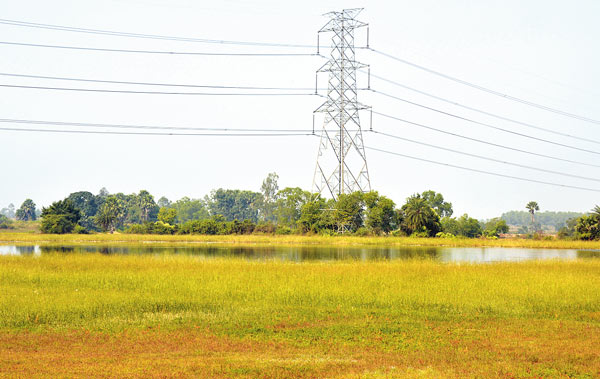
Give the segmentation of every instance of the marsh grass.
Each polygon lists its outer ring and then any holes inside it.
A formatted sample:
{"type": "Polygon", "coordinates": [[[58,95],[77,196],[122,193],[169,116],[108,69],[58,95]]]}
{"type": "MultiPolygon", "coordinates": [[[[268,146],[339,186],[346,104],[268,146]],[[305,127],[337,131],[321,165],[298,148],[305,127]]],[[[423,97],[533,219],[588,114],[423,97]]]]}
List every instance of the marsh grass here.
{"type": "Polygon", "coordinates": [[[600,311],[600,261],[503,263],[487,265],[443,264],[428,260],[380,262],[290,263],[275,261],[248,261],[237,259],[204,259],[200,257],[167,255],[145,256],[59,255],[45,254],[39,258],[5,257],[0,258],[0,329],[82,328],[114,332],[133,327],[149,327],[208,326],[223,333],[272,335],[274,327],[280,324],[291,325],[290,330],[317,338],[326,333],[332,338],[358,338],[360,328],[382,326],[366,321],[389,319],[386,328],[400,327],[411,320],[454,320],[490,318],[563,319],[597,322],[593,315],[600,311]],[[308,330],[298,327],[304,323],[319,325],[333,319],[335,326],[324,328],[316,327],[308,330]]]}
{"type": "Polygon", "coordinates": [[[166,376],[267,377],[593,377],[600,373],[600,290],[600,262],[593,260],[482,264],[443,264],[429,259],[382,262],[347,261],[296,263],[272,260],[206,259],[196,256],[161,254],[152,255],[44,254],[39,257],[0,256],[0,375],[45,376],[101,375],[137,377],[166,376]]]}

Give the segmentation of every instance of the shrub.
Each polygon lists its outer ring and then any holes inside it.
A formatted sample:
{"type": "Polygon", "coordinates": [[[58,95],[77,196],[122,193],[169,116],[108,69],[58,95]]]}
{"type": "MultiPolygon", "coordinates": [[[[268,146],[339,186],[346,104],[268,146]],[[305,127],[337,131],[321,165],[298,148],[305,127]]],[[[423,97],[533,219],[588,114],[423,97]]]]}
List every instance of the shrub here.
{"type": "Polygon", "coordinates": [[[89,234],[89,232],[86,228],[82,226],[77,224],[74,228],[73,227],[72,233],[79,234],[89,234]]]}
{"type": "Polygon", "coordinates": [[[254,230],[255,235],[256,234],[274,234],[276,230],[276,226],[271,222],[262,222],[258,224],[254,230]]]}
{"type": "Polygon", "coordinates": [[[280,235],[288,235],[292,234],[292,230],[290,227],[284,226],[278,226],[276,230],[275,234],[280,235]]]}
{"type": "Polygon", "coordinates": [[[55,202],[48,208],[43,208],[41,216],[42,220],[40,228],[43,233],[60,234],[71,233],[74,229],[81,217],[80,210],[74,206],[74,205],[69,199],[55,202]]]}
{"type": "Polygon", "coordinates": [[[14,228],[13,221],[4,215],[1,215],[0,213],[0,229],[12,229],[14,228]]]}
{"type": "Polygon", "coordinates": [[[53,234],[64,234],[71,233],[74,229],[76,224],[66,215],[62,214],[47,214],[42,216],[43,220],[40,227],[42,233],[53,234]]]}
{"type": "Polygon", "coordinates": [[[401,229],[398,229],[391,232],[390,235],[394,237],[406,237],[408,236],[406,232],[405,231],[401,229]]]}
{"type": "Polygon", "coordinates": [[[368,229],[364,227],[359,227],[354,233],[354,235],[359,236],[368,236],[370,234],[368,229]]]}

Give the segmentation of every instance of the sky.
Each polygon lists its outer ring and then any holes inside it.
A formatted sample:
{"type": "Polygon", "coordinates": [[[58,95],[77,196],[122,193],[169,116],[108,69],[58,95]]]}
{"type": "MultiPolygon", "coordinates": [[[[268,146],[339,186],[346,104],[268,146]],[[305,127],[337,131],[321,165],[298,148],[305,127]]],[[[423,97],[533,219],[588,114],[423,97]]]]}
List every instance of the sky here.
{"type": "MultiPolygon", "coordinates": [[[[0,1],[1,19],[93,29],[205,39],[315,45],[318,30],[328,21],[322,14],[346,8],[364,7],[358,19],[369,24],[371,48],[508,95],[595,120],[600,120],[600,55],[597,48],[599,2],[581,0],[576,2],[552,1],[355,1],[309,0],[298,2],[222,0],[217,2],[177,0],[0,1]]],[[[12,203],[18,206],[29,197],[41,208],[78,191],[138,192],[145,188],[157,198],[200,198],[218,188],[257,190],[270,171],[279,174],[279,186],[311,189],[319,140],[313,136],[253,137],[108,135],[33,132],[0,130],[0,208],[12,203]]],[[[413,193],[434,189],[454,205],[455,215],[467,214],[480,219],[493,218],[508,210],[523,209],[531,199],[538,202],[542,211],[587,211],[600,202],[600,168],[560,161],[474,142],[383,117],[373,115],[373,130],[462,152],[570,175],[566,176],[466,156],[368,132],[364,134],[365,145],[410,156],[486,172],[591,189],[587,191],[499,177],[368,150],[367,155],[372,188],[401,204],[413,193]]],[[[300,96],[204,96],[78,92],[0,87],[0,119],[13,119],[204,128],[275,129],[312,130],[313,111],[324,101],[320,96],[300,96]]],[[[323,59],[315,56],[271,57],[139,54],[43,48],[0,44],[0,73],[121,81],[207,85],[312,88],[323,59]]],[[[397,101],[373,92],[360,92],[358,100],[379,112],[435,128],[517,149],[600,166],[599,144],[554,134],[494,118],[371,78],[371,88],[425,106],[514,132],[507,133],[397,101]],[[516,132],[589,151],[580,151],[520,136],[516,132]]],[[[370,65],[373,74],[458,103],[550,130],[600,142],[600,125],[553,113],[495,96],[423,71],[368,50],[358,50],[357,59],[370,65]]],[[[314,48],[279,48],[133,38],[22,27],[0,23],[0,41],[99,48],[198,52],[265,53],[314,53],[314,48]]],[[[80,82],[0,76],[0,84],[13,85],[147,91],[193,92],[199,89],[80,82]]],[[[92,129],[0,122],[0,127],[17,128],[88,130],[92,129]]],[[[356,34],[357,46],[366,43],[363,29],[356,34]]],[[[370,127],[369,114],[361,114],[364,130],[370,127]]],[[[322,53],[327,53],[328,36],[322,35],[322,53]]],[[[358,83],[364,86],[367,77],[360,75],[358,83]]]]}

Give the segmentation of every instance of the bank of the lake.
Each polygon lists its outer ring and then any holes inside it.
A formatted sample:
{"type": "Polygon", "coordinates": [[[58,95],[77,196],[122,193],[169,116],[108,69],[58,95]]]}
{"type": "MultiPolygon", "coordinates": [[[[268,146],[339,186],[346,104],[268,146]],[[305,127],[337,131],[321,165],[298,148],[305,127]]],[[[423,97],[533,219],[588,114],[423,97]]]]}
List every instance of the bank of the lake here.
{"type": "Polygon", "coordinates": [[[188,244],[209,244],[213,243],[239,245],[271,245],[294,246],[316,245],[329,246],[381,246],[385,247],[404,246],[445,247],[494,247],[531,248],[596,250],[600,249],[600,241],[579,241],[548,239],[539,240],[527,239],[492,239],[478,238],[474,239],[462,238],[423,238],[401,237],[370,237],[348,236],[286,235],[156,235],[110,234],[103,233],[93,234],[66,234],[60,235],[32,233],[0,233],[0,243],[5,244],[97,244],[167,244],[171,245],[188,244]]]}

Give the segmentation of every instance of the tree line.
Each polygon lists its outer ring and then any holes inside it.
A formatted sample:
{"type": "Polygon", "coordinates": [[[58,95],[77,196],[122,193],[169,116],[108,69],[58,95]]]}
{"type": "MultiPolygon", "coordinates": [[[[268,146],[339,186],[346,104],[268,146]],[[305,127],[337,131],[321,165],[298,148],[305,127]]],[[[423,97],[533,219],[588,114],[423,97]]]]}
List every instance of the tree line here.
{"type": "MultiPolygon", "coordinates": [[[[467,215],[453,217],[452,203],[446,201],[442,194],[430,190],[409,196],[403,205],[397,206],[391,199],[376,192],[343,194],[336,199],[328,199],[296,187],[279,188],[277,174],[271,173],[263,182],[259,192],[243,190],[218,189],[201,199],[184,197],[174,202],[162,196],[156,202],[153,195],[144,190],[134,194],[110,193],[104,188],[97,195],[86,191],[76,192],[42,210],[40,228],[43,233],[64,233],[119,232],[139,234],[287,234],[330,234],[379,235],[452,238],[457,237],[475,238],[480,237],[495,238],[509,230],[505,216],[482,222],[467,215]]],[[[571,229],[562,230],[561,237],[592,239],[600,237],[596,231],[598,222],[593,214],[571,220],[571,229]]],[[[29,198],[15,213],[16,218],[35,220],[37,216],[35,205],[29,198]]],[[[525,215],[531,216],[532,231],[536,231],[534,214],[539,208],[535,202],[529,202],[525,215]]]]}

